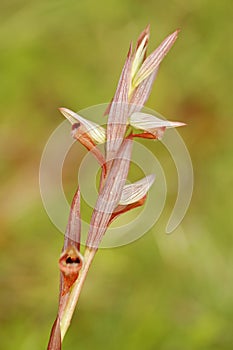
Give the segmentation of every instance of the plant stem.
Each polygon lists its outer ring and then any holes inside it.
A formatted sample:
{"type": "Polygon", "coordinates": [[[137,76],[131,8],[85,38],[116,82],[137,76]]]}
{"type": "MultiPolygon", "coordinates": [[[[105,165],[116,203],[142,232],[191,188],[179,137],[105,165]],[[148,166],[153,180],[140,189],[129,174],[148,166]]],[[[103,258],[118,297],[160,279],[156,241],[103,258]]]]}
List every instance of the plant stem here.
{"type": "Polygon", "coordinates": [[[79,276],[75,283],[74,284],[65,308],[62,317],[60,321],[61,335],[61,339],[62,341],[64,337],[70,324],[74,311],[77,303],[84,283],[87,276],[88,271],[94,257],[97,251],[96,249],[91,249],[87,247],[84,253],[84,257],[83,266],[81,270],[80,271],[79,276]]]}

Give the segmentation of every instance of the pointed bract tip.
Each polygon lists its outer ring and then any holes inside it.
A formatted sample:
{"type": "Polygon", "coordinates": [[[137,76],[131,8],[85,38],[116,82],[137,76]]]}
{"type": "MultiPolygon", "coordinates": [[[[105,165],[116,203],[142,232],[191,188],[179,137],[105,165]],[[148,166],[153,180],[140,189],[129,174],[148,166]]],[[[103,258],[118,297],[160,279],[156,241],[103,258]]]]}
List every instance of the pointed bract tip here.
{"type": "Polygon", "coordinates": [[[127,57],[128,59],[131,55],[132,53],[133,43],[131,40],[129,48],[127,55],[127,57]]]}
{"type": "Polygon", "coordinates": [[[70,110],[64,107],[59,107],[58,109],[62,114],[66,112],[70,111],[70,110]]]}
{"type": "Polygon", "coordinates": [[[148,23],[145,29],[145,31],[150,32],[150,23],[148,23]]]}
{"type": "MultiPolygon", "coordinates": [[[[170,121],[169,124],[170,122],[170,127],[178,127],[185,126],[188,124],[181,122],[174,122],[170,121]]],[[[168,127],[169,129],[169,126],[168,127]]]]}
{"type": "Polygon", "coordinates": [[[180,29],[177,29],[169,35],[168,36],[165,40],[169,39],[170,41],[171,39],[171,43],[174,44],[174,43],[178,37],[178,35],[180,31],[180,29]]]}
{"type": "Polygon", "coordinates": [[[146,37],[145,46],[147,46],[150,34],[150,25],[149,23],[143,31],[142,31],[137,40],[136,47],[136,51],[141,44],[142,42],[146,37]]]}
{"type": "Polygon", "coordinates": [[[150,25],[149,22],[145,29],[145,31],[144,29],[145,33],[148,37],[149,40],[150,32],[150,25]]]}
{"type": "Polygon", "coordinates": [[[149,185],[150,183],[150,187],[152,185],[155,180],[156,176],[155,174],[151,174],[145,177],[147,178],[149,185]]]}
{"type": "Polygon", "coordinates": [[[179,34],[181,30],[182,29],[177,28],[179,29],[177,29],[169,35],[172,36],[174,36],[175,39],[177,39],[179,34]]]}
{"type": "Polygon", "coordinates": [[[146,36],[146,34],[149,38],[150,32],[150,24],[148,23],[147,25],[141,34],[141,35],[146,36]]]}
{"type": "Polygon", "coordinates": [[[63,115],[72,125],[76,123],[78,119],[76,118],[75,117],[75,113],[69,109],[64,107],[57,108],[59,109],[59,110],[63,115]]]}
{"type": "Polygon", "coordinates": [[[60,320],[58,315],[53,325],[50,336],[49,343],[47,349],[48,350],[61,350],[61,337],[60,320]]]}

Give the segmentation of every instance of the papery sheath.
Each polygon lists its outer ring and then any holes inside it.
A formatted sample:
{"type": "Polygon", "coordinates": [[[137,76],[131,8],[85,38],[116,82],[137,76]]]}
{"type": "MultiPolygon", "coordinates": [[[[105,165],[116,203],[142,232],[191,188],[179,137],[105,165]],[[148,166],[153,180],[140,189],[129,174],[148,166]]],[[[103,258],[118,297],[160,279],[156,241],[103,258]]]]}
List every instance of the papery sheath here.
{"type": "Polygon", "coordinates": [[[105,183],[99,194],[95,207],[91,220],[90,227],[87,239],[86,246],[97,249],[104,234],[107,229],[111,216],[114,210],[118,204],[120,200],[123,188],[125,184],[127,177],[130,163],[132,147],[132,139],[125,139],[122,144],[121,147],[114,160],[110,171],[105,183]]]}
{"type": "Polygon", "coordinates": [[[65,234],[63,252],[68,246],[73,245],[77,248],[78,252],[80,249],[81,232],[80,201],[80,189],[79,186],[73,198],[70,211],[68,222],[65,234]]]}
{"type": "Polygon", "coordinates": [[[128,114],[128,99],[130,84],[130,79],[132,59],[131,60],[132,50],[132,44],[129,50],[125,64],[123,68],[117,88],[112,102],[110,106],[107,127],[107,133],[106,156],[106,160],[108,161],[114,157],[118,151],[122,143],[126,129],[127,120],[128,114]]]}

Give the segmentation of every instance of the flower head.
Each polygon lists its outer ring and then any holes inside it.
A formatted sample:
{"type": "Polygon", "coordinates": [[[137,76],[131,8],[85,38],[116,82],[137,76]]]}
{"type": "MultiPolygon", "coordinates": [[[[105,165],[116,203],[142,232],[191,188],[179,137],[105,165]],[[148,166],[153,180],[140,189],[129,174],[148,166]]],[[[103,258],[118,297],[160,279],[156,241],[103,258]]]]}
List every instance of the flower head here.
{"type": "Polygon", "coordinates": [[[106,138],[106,132],[104,128],[97,124],[84,118],[71,110],[67,108],[59,108],[60,111],[71,124],[74,125],[74,136],[75,134],[76,129],[77,129],[81,127],[82,129],[82,133],[84,133],[88,135],[92,141],[96,144],[101,144],[105,142],[106,138]]]}
{"type": "Polygon", "coordinates": [[[155,51],[153,51],[146,59],[146,54],[149,37],[149,27],[148,25],[138,38],[135,51],[132,50],[132,43],[130,46],[126,61],[121,74],[115,94],[106,112],[109,113],[107,129],[107,135],[106,156],[107,160],[113,158],[116,154],[123,140],[127,125],[128,117],[134,112],[140,110],[148,99],[153,83],[157,75],[158,69],[161,62],[168,52],[176,40],[178,35],[179,30],[177,30],[166,38],[155,51]]]}

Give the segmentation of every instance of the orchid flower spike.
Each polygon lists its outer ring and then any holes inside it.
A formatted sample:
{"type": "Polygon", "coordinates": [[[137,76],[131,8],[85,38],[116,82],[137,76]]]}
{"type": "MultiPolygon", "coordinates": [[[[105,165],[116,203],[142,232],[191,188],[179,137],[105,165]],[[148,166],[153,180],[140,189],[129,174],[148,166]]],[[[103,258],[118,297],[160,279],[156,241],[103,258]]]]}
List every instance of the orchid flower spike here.
{"type": "Polygon", "coordinates": [[[80,252],[81,230],[81,217],[80,213],[81,195],[79,187],[73,198],[61,256],[59,260],[60,276],[59,309],[52,330],[47,350],[61,350],[61,344],[68,328],[84,282],[93,259],[110,224],[121,215],[144,204],[147,198],[147,194],[155,179],[155,175],[151,174],[132,184],[126,184],[130,167],[134,137],[138,137],[154,139],[161,139],[166,129],[185,125],[184,123],[168,121],[159,116],[140,112],[149,96],[161,62],[171,48],[178,36],[178,30],[167,36],[161,44],[146,58],[150,31],[148,25],[138,38],[134,51],[131,43],[117,86],[114,96],[105,113],[108,117],[106,130],[101,126],[66,108],[58,109],[72,125],[72,136],[91,152],[101,166],[101,173],[98,194],[95,206],[92,213],[83,257],[80,252]],[[98,145],[105,143],[104,154],[98,145]],[[133,128],[141,130],[137,133],[132,132],[133,128]]]}

